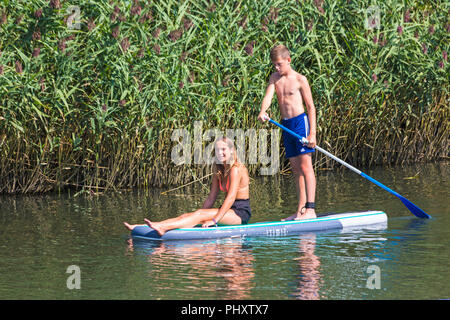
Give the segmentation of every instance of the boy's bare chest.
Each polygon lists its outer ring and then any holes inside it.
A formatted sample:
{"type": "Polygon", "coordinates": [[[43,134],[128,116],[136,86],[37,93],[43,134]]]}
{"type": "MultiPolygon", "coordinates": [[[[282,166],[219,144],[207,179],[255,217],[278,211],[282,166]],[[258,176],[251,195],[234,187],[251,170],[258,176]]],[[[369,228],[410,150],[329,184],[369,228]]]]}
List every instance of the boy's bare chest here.
{"type": "Polygon", "coordinates": [[[275,86],[276,92],[278,96],[288,96],[299,95],[300,85],[298,81],[286,79],[282,78],[275,82],[275,86]]]}

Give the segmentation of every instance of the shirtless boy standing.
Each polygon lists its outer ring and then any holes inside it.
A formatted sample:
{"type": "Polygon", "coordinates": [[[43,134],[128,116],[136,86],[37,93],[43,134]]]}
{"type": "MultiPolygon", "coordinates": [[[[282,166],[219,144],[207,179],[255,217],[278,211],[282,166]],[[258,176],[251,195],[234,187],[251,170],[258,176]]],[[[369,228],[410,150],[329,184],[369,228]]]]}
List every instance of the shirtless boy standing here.
{"type": "Polygon", "coordinates": [[[283,132],[283,142],[286,152],[286,158],[288,158],[295,178],[297,193],[299,201],[296,213],[283,220],[305,219],[316,218],[315,209],[315,201],[316,181],[312,161],[312,154],[316,145],[316,112],[312,97],[311,90],[306,77],[298,73],[292,69],[290,54],[287,48],[283,45],[277,45],[271,50],[270,55],[271,60],[275,67],[276,72],[271,75],[258,118],[261,121],[266,121],[268,116],[266,112],[270,105],[275,91],[276,92],[279,104],[280,111],[282,118],[281,124],[307,139],[309,143],[305,146],[296,138],[289,133],[283,132]],[[303,100],[307,109],[307,115],[304,110],[303,100]]]}

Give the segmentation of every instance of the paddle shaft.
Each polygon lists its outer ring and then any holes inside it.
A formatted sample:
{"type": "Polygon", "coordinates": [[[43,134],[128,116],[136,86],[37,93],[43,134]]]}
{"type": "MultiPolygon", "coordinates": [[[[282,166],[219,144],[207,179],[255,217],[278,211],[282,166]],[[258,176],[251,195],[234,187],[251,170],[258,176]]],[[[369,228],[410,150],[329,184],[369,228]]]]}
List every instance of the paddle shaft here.
{"type": "MultiPolygon", "coordinates": [[[[432,218],[421,209],[399,194],[366,174],[325,150],[320,147],[316,145],[315,149],[319,151],[356,173],[382,188],[399,198],[405,205],[413,214],[420,218],[432,218]]],[[[268,117],[268,121],[274,124],[292,135],[296,137],[304,144],[308,144],[308,140],[282,125],[268,117]]]]}
{"type": "Polygon", "coordinates": [[[397,197],[400,196],[399,194],[381,183],[366,174],[340,159],[318,146],[316,146],[315,149],[323,153],[351,170],[356,173],[367,179],[377,185],[381,187],[397,197]]]}

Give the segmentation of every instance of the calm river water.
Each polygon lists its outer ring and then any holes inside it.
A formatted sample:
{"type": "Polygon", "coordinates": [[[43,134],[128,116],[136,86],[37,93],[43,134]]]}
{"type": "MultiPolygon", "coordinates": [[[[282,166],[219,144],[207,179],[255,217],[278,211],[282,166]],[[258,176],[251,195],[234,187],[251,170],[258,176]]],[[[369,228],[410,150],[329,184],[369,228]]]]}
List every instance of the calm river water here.
{"type": "MultiPolygon", "coordinates": [[[[450,299],[450,255],[449,246],[450,208],[450,163],[444,163],[366,170],[367,174],[390,187],[425,210],[434,219],[424,220],[414,217],[396,197],[346,169],[318,172],[317,211],[321,213],[372,210],[384,210],[388,215],[388,226],[383,228],[308,234],[275,238],[261,237],[207,241],[155,243],[133,243],[121,222],[141,223],[145,216],[157,221],[200,207],[208,190],[200,185],[162,195],[160,190],[139,191],[92,196],[65,194],[26,196],[0,196],[0,299],[271,299],[450,299]],[[69,289],[67,284],[75,284],[71,276],[75,274],[71,266],[79,267],[80,289],[69,289]]],[[[291,214],[296,206],[293,180],[288,176],[257,178],[251,181],[252,222],[278,220],[291,214]]]]}

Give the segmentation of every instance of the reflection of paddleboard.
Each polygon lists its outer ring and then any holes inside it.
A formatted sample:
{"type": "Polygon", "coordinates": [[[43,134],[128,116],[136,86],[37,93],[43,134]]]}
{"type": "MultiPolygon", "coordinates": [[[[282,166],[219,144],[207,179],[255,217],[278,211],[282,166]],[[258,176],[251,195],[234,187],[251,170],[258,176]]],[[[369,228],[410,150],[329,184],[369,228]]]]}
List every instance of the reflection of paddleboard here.
{"type": "Polygon", "coordinates": [[[336,213],[321,215],[314,219],[287,221],[259,222],[244,225],[222,226],[206,228],[199,227],[174,229],[167,232],[161,237],[156,231],[147,226],[137,226],[132,230],[131,235],[132,239],[164,240],[212,239],[217,238],[259,236],[283,236],[307,232],[315,232],[333,229],[343,229],[349,227],[355,227],[383,223],[387,223],[387,215],[381,211],[367,211],[365,212],[341,213],[336,213]]]}

